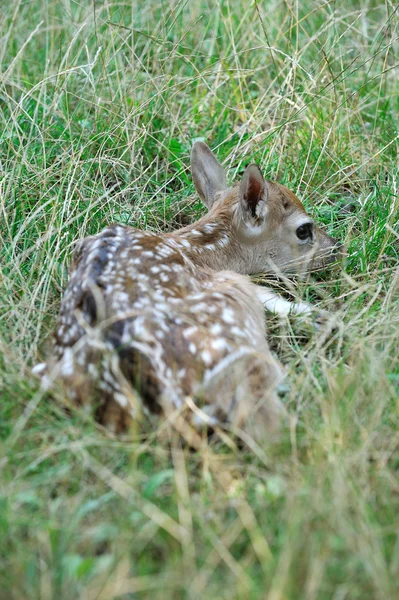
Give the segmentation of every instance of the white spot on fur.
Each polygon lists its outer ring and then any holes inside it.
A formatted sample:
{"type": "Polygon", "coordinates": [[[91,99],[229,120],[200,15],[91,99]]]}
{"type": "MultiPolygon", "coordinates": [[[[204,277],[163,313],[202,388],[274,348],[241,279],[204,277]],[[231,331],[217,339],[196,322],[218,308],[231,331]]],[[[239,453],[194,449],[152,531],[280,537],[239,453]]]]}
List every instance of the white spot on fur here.
{"type": "Polygon", "coordinates": [[[125,292],[119,292],[117,296],[118,300],[121,302],[125,302],[129,301],[129,295],[125,292]]]}
{"type": "Polygon", "coordinates": [[[231,333],[237,336],[242,337],[244,336],[244,334],[243,330],[236,326],[233,326],[231,329],[231,333]]]}
{"type": "Polygon", "coordinates": [[[208,307],[206,303],[205,302],[201,302],[195,305],[191,308],[192,312],[196,313],[201,312],[207,311],[208,307]]]}
{"type": "Polygon", "coordinates": [[[170,256],[175,252],[173,248],[168,247],[168,246],[164,244],[160,246],[159,246],[157,250],[158,255],[164,258],[166,258],[170,256]]]}
{"type": "Polygon", "coordinates": [[[235,318],[234,311],[230,308],[224,308],[222,312],[222,319],[225,323],[232,324],[234,323],[236,319],[235,318]]]}
{"type": "Polygon", "coordinates": [[[207,350],[205,350],[201,352],[201,357],[205,365],[208,366],[212,363],[212,357],[211,353],[207,350]]]}
{"type": "Polygon", "coordinates": [[[228,344],[225,339],[221,338],[217,338],[219,339],[214,340],[211,342],[211,346],[214,350],[219,351],[223,350],[228,348],[228,344]]]}
{"type": "Polygon", "coordinates": [[[66,377],[71,376],[72,376],[74,371],[73,368],[74,363],[73,358],[73,352],[71,348],[66,348],[63,357],[61,369],[60,371],[62,376],[66,377]]]}
{"type": "Polygon", "coordinates": [[[186,338],[190,337],[196,333],[197,333],[198,329],[198,327],[194,326],[190,326],[192,327],[189,327],[183,331],[183,336],[186,338]]]}
{"type": "Polygon", "coordinates": [[[220,323],[214,323],[210,328],[210,330],[211,334],[216,335],[220,334],[222,331],[222,325],[221,327],[220,323]]]}
{"type": "Polygon", "coordinates": [[[223,236],[216,242],[216,246],[220,248],[226,247],[229,242],[229,240],[228,236],[223,236]]]}

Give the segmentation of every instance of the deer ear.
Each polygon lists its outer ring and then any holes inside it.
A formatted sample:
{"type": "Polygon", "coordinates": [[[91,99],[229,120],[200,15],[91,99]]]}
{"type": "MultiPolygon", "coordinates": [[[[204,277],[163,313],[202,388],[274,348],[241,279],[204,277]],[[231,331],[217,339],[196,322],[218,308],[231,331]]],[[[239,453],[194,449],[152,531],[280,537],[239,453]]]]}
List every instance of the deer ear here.
{"type": "Polygon", "coordinates": [[[246,223],[253,226],[260,226],[265,220],[267,212],[267,182],[265,181],[259,168],[256,164],[251,164],[245,171],[240,186],[240,203],[243,216],[246,223]]]}
{"type": "Polygon", "coordinates": [[[209,209],[214,202],[216,193],[227,189],[226,175],[224,170],[208,146],[202,142],[198,141],[194,143],[191,154],[191,167],[192,177],[197,191],[199,195],[209,209]]]}

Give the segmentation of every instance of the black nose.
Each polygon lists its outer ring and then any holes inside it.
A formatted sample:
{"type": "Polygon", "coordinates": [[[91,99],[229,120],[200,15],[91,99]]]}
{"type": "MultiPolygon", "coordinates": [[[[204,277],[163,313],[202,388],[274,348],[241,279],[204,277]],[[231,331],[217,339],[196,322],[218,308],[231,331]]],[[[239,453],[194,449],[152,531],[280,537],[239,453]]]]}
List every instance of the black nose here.
{"type": "Polygon", "coordinates": [[[334,247],[333,245],[332,252],[335,254],[344,254],[346,253],[346,249],[345,244],[344,244],[337,240],[334,240],[334,247]]]}
{"type": "Polygon", "coordinates": [[[333,239],[334,244],[330,249],[330,250],[328,262],[333,263],[335,263],[340,262],[346,253],[346,248],[344,244],[337,240],[333,239]]]}

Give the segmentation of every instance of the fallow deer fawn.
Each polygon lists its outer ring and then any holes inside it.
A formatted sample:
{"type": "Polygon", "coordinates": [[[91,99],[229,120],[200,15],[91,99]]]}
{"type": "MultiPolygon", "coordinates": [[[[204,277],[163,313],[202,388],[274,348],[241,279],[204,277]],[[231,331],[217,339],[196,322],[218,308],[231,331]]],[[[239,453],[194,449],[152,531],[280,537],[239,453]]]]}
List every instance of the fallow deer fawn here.
{"type": "MultiPolygon", "coordinates": [[[[139,421],[142,411],[162,412],[169,417],[184,415],[193,425],[212,426],[229,423],[259,436],[275,428],[283,411],[275,389],[282,376],[281,365],[272,357],[265,335],[264,308],[283,314],[310,312],[310,307],[302,303],[291,304],[265,288],[251,282],[248,275],[263,272],[301,273],[326,266],[339,251],[336,241],[316,227],[297,197],[282,185],[265,180],[256,164],[247,168],[240,184],[229,188],[224,170],[208,147],[203,142],[195,142],[191,158],[192,176],[198,193],[209,212],[192,225],[168,234],[158,234],[114,224],[99,234],[82,240],[74,252],[70,281],[63,299],[55,337],[55,359],[53,372],[63,383],[68,396],[78,404],[94,404],[98,421],[117,432],[126,428],[132,420],[139,421]]],[[[48,370],[48,365],[38,365],[36,372],[48,370]]]]}

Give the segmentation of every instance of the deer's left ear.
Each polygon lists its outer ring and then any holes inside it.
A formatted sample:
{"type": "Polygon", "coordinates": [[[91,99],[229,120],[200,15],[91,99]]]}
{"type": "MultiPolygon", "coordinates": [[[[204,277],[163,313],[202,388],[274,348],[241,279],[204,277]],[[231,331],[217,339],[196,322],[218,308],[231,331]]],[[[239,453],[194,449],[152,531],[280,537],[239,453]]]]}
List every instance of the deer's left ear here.
{"type": "Polygon", "coordinates": [[[191,155],[191,168],[193,180],[197,191],[199,195],[207,207],[210,208],[214,202],[217,192],[223,191],[227,189],[226,175],[223,168],[207,145],[204,142],[196,141],[193,147],[191,155]]]}
{"type": "Polygon", "coordinates": [[[267,183],[263,177],[259,167],[255,164],[251,164],[245,171],[240,186],[240,204],[243,217],[246,223],[253,226],[259,226],[265,221],[267,212],[267,183]]]}

